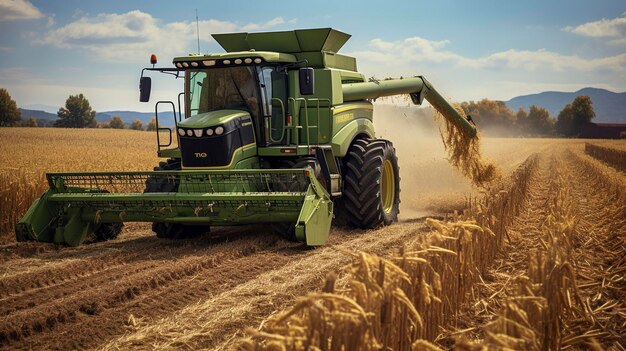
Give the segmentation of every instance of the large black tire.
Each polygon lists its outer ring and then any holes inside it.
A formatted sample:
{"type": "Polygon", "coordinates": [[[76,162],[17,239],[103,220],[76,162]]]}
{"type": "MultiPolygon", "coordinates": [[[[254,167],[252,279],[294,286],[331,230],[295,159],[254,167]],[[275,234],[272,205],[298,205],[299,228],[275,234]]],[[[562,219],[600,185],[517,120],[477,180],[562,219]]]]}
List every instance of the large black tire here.
{"type": "MultiPolygon", "coordinates": [[[[117,223],[96,223],[94,231],[90,239],[92,241],[98,242],[111,240],[118,237],[124,225],[121,221],[117,223]]],[[[110,193],[106,190],[103,190],[104,193],[110,193]]]]}
{"type": "Polygon", "coordinates": [[[111,240],[117,238],[124,224],[120,222],[121,223],[102,223],[98,225],[94,231],[94,236],[95,234],[96,241],[106,241],[111,240]]]}
{"type": "MultiPolygon", "coordinates": [[[[152,229],[158,238],[169,239],[181,239],[193,237],[209,231],[209,227],[201,225],[189,225],[178,223],[153,222],[152,229]]],[[[145,193],[154,192],[177,192],[179,185],[177,181],[168,178],[154,177],[149,177],[146,181],[146,186],[145,193]]],[[[180,160],[169,159],[166,161],[160,162],[158,167],[154,167],[154,171],[164,171],[181,170],[181,165],[180,160]]]]}
{"type": "Polygon", "coordinates": [[[390,141],[379,139],[357,139],[351,146],[344,160],[344,187],[342,196],[339,200],[343,218],[349,225],[360,228],[367,229],[390,224],[397,221],[399,212],[400,195],[400,180],[398,162],[394,147],[390,141]]]}
{"type": "MultiPolygon", "coordinates": [[[[324,185],[321,167],[315,157],[302,157],[292,162],[289,161],[280,168],[292,168],[294,169],[310,167],[313,171],[314,176],[324,185]]],[[[279,223],[273,223],[271,226],[273,232],[285,239],[291,241],[297,241],[295,233],[295,223],[289,222],[283,222],[279,223]]],[[[287,183],[278,184],[278,188],[277,191],[295,191],[303,188],[304,185],[299,183],[295,179],[287,183]]]]}

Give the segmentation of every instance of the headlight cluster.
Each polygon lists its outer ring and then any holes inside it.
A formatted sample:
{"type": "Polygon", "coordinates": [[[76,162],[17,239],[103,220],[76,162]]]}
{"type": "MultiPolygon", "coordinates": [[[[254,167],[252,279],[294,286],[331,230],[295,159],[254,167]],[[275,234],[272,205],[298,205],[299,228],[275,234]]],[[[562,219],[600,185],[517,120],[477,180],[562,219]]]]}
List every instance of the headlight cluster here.
{"type": "Polygon", "coordinates": [[[213,127],[201,129],[189,128],[191,129],[182,128],[178,128],[178,134],[182,137],[186,136],[189,137],[196,136],[194,137],[212,136],[216,135],[218,136],[223,134],[225,130],[223,126],[216,126],[218,127],[213,127]]]}
{"type": "Polygon", "coordinates": [[[234,59],[212,60],[207,60],[184,62],[176,62],[174,63],[177,68],[185,68],[212,67],[217,65],[224,66],[228,66],[234,63],[235,65],[248,64],[260,64],[263,62],[262,58],[240,58],[234,59]]]}

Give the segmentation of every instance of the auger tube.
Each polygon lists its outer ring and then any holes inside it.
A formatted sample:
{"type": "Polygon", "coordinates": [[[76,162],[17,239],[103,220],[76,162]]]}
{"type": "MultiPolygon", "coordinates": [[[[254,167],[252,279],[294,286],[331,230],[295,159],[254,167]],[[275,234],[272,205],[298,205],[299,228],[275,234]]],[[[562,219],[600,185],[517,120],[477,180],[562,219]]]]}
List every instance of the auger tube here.
{"type": "Polygon", "coordinates": [[[342,84],[343,97],[344,102],[364,100],[365,99],[376,99],[381,97],[405,94],[411,95],[412,101],[416,104],[420,104],[424,98],[438,111],[446,118],[459,125],[473,138],[476,134],[476,129],[465,117],[461,116],[449,102],[435,90],[433,86],[421,75],[416,77],[384,80],[378,81],[342,84]]]}

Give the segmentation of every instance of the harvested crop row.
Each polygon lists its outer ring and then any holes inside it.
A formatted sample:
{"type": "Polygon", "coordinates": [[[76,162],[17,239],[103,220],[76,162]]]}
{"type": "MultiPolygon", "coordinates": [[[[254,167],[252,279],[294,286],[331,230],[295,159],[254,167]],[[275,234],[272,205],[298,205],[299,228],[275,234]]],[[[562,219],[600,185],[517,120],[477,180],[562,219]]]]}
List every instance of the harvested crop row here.
{"type": "Polygon", "coordinates": [[[461,331],[466,339],[484,339],[479,345],[463,340],[463,347],[501,347],[530,350],[555,350],[563,348],[586,349],[593,347],[611,347],[624,348],[619,343],[624,338],[626,285],[622,282],[626,267],[624,242],[626,238],[626,200],[624,182],[619,186],[611,180],[617,173],[603,165],[606,170],[600,172],[596,164],[587,162],[568,151],[565,155],[566,163],[553,156],[548,171],[544,172],[543,199],[535,198],[531,209],[519,220],[522,224],[533,222],[512,232],[513,240],[505,255],[488,274],[496,279],[483,284],[480,293],[483,297],[475,303],[465,307],[465,330],[461,331]],[[478,322],[483,325],[478,328],[472,327],[478,322]]]}
{"type": "MultiPolygon", "coordinates": [[[[151,348],[164,349],[183,349],[204,350],[227,349],[233,344],[246,326],[258,324],[269,315],[292,305],[295,299],[303,293],[316,290],[325,275],[350,261],[348,256],[339,254],[337,250],[346,251],[366,250],[380,254],[386,253],[399,242],[404,242],[414,237],[416,232],[426,230],[424,224],[420,222],[394,225],[371,231],[346,232],[333,230],[331,241],[326,245],[317,249],[304,251],[300,248],[294,248],[287,262],[277,261],[275,267],[259,274],[254,279],[231,285],[229,289],[222,291],[211,291],[202,298],[161,319],[140,323],[125,334],[111,340],[102,347],[106,350],[121,350],[141,348],[149,344],[151,348]]],[[[258,255],[255,259],[275,261],[275,258],[258,255]]],[[[239,268],[245,271],[245,265],[239,268]]]]}
{"type": "MultiPolygon", "coordinates": [[[[0,319],[0,345],[9,348],[23,348],[27,346],[49,349],[72,349],[96,346],[114,335],[123,333],[130,314],[144,318],[155,317],[178,309],[185,305],[199,300],[209,292],[213,293],[228,289],[233,282],[250,279],[262,272],[280,265],[282,255],[287,259],[291,244],[276,245],[276,238],[267,238],[263,240],[250,238],[233,244],[213,245],[200,243],[196,246],[190,243],[171,245],[162,242],[159,250],[150,250],[139,255],[128,256],[128,251],[135,251],[131,242],[128,250],[123,249],[119,259],[126,253],[125,266],[104,270],[90,276],[62,281],[58,284],[9,295],[1,304],[8,309],[0,319]],[[58,339],[58,334],[65,333],[73,329],[73,338],[58,339]],[[283,254],[275,256],[274,251],[280,251],[282,247],[283,254]],[[200,283],[188,284],[197,279],[200,283]]],[[[83,251],[79,249],[67,249],[73,251],[83,251]]],[[[112,247],[111,252],[118,251],[112,247]]]]}
{"type": "Polygon", "coordinates": [[[607,163],[616,169],[621,171],[626,172],[626,151],[602,146],[589,143],[585,143],[585,152],[589,155],[599,160],[603,161],[607,163]]]}
{"type": "Polygon", "coordinates": [[[355,262],[344,269],[340,279],[347,284],[336,286],[335,275],[329,275],[322,293],[311,294],[300,299],[294,307],[267,320],[260,331],[250,331],[252,337],[242,343],[242,347],[251,350],[306,350],[311,348],[334,349],[343,347],[353,350],[384,349],[407,350],[416,345],[426,345],[423,339],[434,341],[440,332],[439,328],[447,323],[457,312],[462,303],[468,298],[471,286],[477,282],[480,270],[488,267],[506,233],[506,227],[519,211],[525,200],[528,187],[538,162],[538,156],[532,156],[513,174],[511,182],[495,187],[484,201],[474,204],[472,215],[459,217],[453,222],[428,221],[436,230],[392,257],[384,258],[362,252],[352,254],[355,262]]]}

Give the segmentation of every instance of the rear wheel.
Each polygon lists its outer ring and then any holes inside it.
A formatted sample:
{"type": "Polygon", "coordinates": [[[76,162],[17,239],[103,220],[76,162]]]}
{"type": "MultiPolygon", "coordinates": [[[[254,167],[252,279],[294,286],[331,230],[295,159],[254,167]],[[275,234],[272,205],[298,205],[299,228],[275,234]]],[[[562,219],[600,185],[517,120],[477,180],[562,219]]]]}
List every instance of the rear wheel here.
{"type": "Polygon", "coordinates": [[[400,180],[398,162],[394,147],[390,141],[379,139],[358,139],[353,143],[344,159],[344,190],[340,200],[344,218],[349,225],[365,229],[377,227],[381,225],[388,225],[397,220],[399,211],[400,180]]]}
{"type": "MultiPolygon", "coordinates": [[[[152,225],[152,229],[158,238],[173,239],[181,239],[193,237],[209,231],[209,226],[197,225],[189,225],[177,223],[154,222],[152,225]]],[[[153,177],[149,177],[146,181],[146,186],[145,193],[156,192],[177,192],[179,185],[175,178],[153,177]]],[[[180,160],[170,159],[164,162],[160,162],[158,166],[154,168],[154,171],[167,171],[180,170],[181,168],[180,160]]]]}

